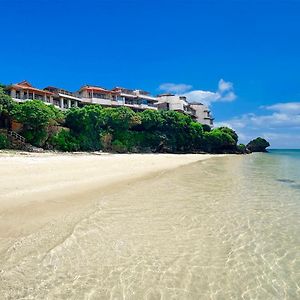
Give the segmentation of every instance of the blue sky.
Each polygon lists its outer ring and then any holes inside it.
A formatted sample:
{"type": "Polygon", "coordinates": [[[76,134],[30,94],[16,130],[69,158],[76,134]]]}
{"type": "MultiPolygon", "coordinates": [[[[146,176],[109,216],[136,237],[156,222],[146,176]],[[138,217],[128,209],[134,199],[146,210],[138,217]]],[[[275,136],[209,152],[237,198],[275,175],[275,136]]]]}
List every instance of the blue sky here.
{"type": "Polygon", "coordinates": [[[53,85],[76,91],[82,84],[95,84],[110,88],[120,86],[149,90],[154,94],[167,90],[190,96],[192,100],[200,100],[210,105],[215,117],[216,124],[226,124],[234,128],[239,133],[242,143],[258,135],[270,139],[273,147],[300,148],[300,1],[292,0],[223,0],[186,0],[178,1],[162,0],[158,1],[130,0],[111,1],[107,0],[94,1],[44,0],[0,0],[1,14],[0,22],[1,34],[1,48],[0,82],[11,83],[26,79],[36,86],[41,87],[53,85]]]}

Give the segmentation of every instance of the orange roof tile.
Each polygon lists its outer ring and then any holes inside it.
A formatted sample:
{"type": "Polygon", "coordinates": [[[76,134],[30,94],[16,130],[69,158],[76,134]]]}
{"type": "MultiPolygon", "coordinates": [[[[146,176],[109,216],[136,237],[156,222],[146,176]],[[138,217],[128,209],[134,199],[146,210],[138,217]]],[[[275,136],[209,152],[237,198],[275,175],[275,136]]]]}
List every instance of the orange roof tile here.
{"type": "Polygon", "coordinates": [[[8,88],[10,89],[11,88],[15,88],[19,89],[32,91],[34,92],[38,92],[44,94],[53,95],[53,93],[48,91],[47,91],[32,87],[32,86],[29,82],[25,81],[23,81],[21,82],[16,84],[10,85],[12,86],[8,88]]]}

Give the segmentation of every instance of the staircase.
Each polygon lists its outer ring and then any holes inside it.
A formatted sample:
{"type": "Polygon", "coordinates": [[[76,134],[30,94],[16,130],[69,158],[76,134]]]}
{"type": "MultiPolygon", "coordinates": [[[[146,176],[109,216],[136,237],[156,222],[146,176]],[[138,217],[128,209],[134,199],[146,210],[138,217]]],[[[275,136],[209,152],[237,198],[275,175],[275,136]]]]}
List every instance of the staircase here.
{"type": "Polygon", "coordinates": [[[41,148],[36,147],[26,142],[26,139],[15,131],[7,131],[7,135],[11,143],[11,145],[13,149],[22,150],[30,152],[42,152],[45,151],[41,148]]]}
{"type": "Polygon", "coordinates": [[[20,150],[30,152],[42,152],[45,150],[44,149],[36,147],[26,142],[26,139],[21,135],[14,131],[9,130],[0,128],[0,134],[3,134],[7,136],[10,142],[10,149],[20,150]]]}
{"type": "Polygon", "coordinates": [[[22,136],[16,132],[14,131],[8,131],[8,136],[15,140],[19,141],[20,143],[25,145],[26,143],[26,139],[22,136]]]}
{"type": "Polygon", "coordinates": [[[8,130],[7,133],[7,137],[9,138],[11,145],[11,146],[13,149],[22,150],[26,150],[27,146],[26,139],[24,137],[17,133],[18,132],[8,130]]]}

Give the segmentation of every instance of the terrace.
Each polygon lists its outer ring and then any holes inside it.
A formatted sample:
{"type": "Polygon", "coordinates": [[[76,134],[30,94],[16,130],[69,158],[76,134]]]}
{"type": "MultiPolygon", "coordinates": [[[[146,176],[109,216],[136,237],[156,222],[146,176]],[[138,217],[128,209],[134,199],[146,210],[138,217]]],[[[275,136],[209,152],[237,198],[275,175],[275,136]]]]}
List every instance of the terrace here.
{"type": "Polygon", "coordinates": [[[103,88],[94,86],[84,86],[77,93],[83,102],[90,103],[98,104],[106,106],[114,106],[118,105],[118,101],[122,100],[119,96],[119,92],[107,90],[103,88]]]}
{"type": "Polygon", "coordinates": [[[29,82],[25,81],[24,81],[17,84],[14,84],[8,87],[7,90],[10,95],[15,101],[19,102],[23,102],[29,100],[39,100],[43,101],[47,103],[52,103],[53,99],[53,95],[54,94],[49,91],[41,90],[33,87],[29,82]]]}

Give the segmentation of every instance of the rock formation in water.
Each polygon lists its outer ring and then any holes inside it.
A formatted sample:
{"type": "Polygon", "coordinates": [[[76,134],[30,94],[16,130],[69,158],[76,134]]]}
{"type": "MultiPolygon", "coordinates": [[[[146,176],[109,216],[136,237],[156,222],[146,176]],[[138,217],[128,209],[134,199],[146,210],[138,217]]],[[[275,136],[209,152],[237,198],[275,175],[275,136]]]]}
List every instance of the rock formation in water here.
{"type": "Polygon", "coordinates": [[[246,147],[247,147],[248,150],[252,152],[267,152],[266,148],[270,146],[269,142],[264,139],[260,137],[257,138],[249,142],[246,147]]]}

